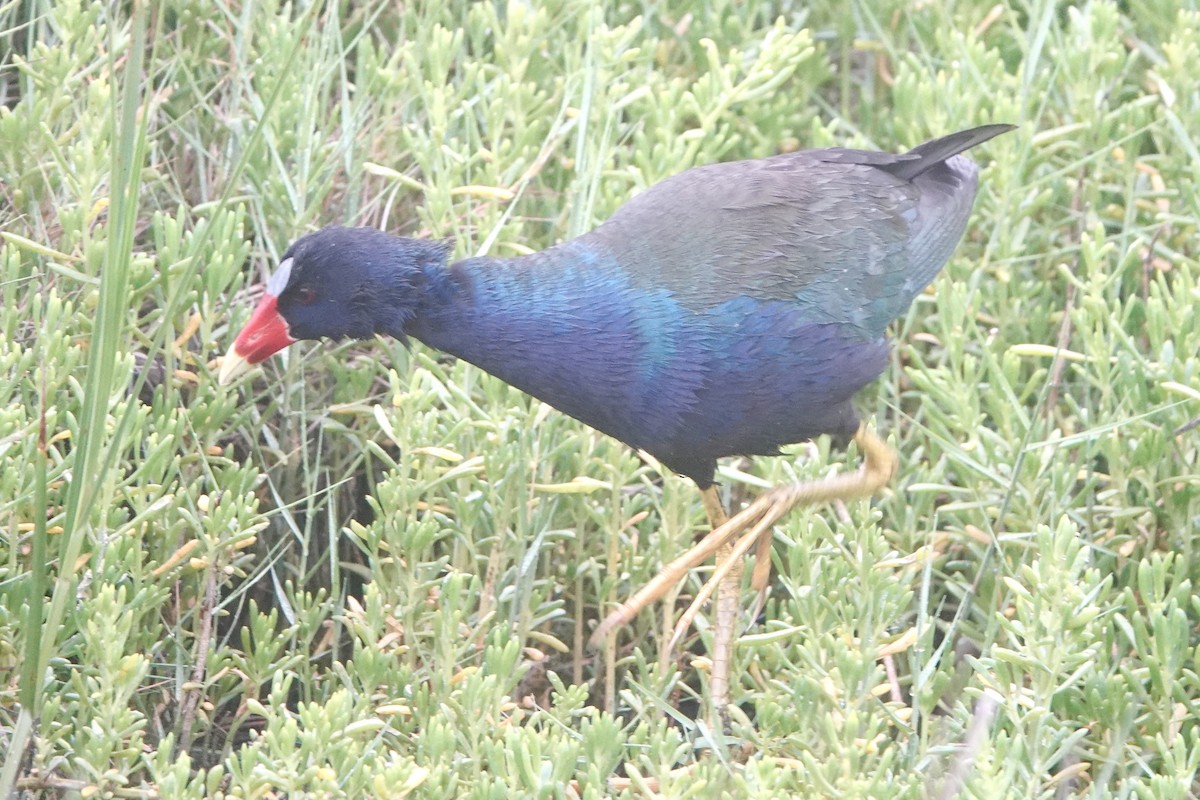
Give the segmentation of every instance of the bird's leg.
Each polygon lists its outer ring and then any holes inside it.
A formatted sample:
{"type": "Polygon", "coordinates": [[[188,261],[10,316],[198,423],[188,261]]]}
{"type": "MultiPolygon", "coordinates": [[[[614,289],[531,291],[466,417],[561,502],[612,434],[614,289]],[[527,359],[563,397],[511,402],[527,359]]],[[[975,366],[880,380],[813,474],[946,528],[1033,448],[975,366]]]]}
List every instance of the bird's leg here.
{"type": "MultiPolygon", "coordinates": [[[[726,707],[729,700],[729,680],[739,606],[742,571],[742,558],[733,552],[735,547],[727,541],[716,552],[717,572],[723,575],[720,579],[715,615],[713,649],[711,655],[710,692],[717,719],[710,720],[713,726],[727,727],[726,707]]],[[[714,484],[702,490],[702,501],[713,532],[720,529],[730,520],[714,484]]],[[[673,636],[667,647],[668,651],[673,648],[677,636],[673,636]]],[[[718,582],[715,577],[709,583],[718,582]]]]}
{"type": "MultiPolygon", "coordinates": [[[[771,526],[796,505],[835,501],[872,495],[890,479],[896,468],[896,455],[886,444],[862,425],[854,437],[864,455],[863,467],[856,473],[773,488],[732,521],[725,541],[750,527],[729,549],[730,561],[717,564],[717,568],[679,620],[668,645],[670,650],[682,639],[702,605],[707,601],[715,587],[725,588],[726,573],[736,570],[739,582],[741,560],[752,547],[756,547],[756,561],[752,576],[752,584],[758,592],[754,613],[756,617],[764,599],[770,568],[771,526]],[[739,527],[734,523],[748,511],[760,507],[758,519],[751,517],[739,527]]],[[[740,587],[735,583],[732,590],[737,591],[740,587]]],[[[718,624],[722,621],[718,610],[718,624]]],[[[673,562],[664,573],[677,563],[673,562]]]]}
{"type": "Polygon", "coordinates": [[[769,579],[771,571],[771,560],[773,533],[768,530],[757,538],[755,545],[755,558],[754,565],[751,575],[751,585],[755,592],[755,601],[749,616],[751,623],[759,617],[765,604],[769,579]]]}
{"type": "MultiPolygon", "coordinates": [[[[733,553],[745,553],[758,542],[761,535],[795,506],[870,496],[884,486],[893,475],[897,465],[897,455],[876,435],[861,425],[854,438],[863,456],[863,465],[856,473],[835,475],[823,479],[776,487],[716,528],[687,552],[666,566],[657,576],[605,618],[593,633],[589,644],[596,647],[613,628],[627,624],[645,607],[659,598],[691,569],[703,562],[741,534],[733,548],[733,553]]],[[[672,642],[676,642],[699,608],[711,595],[716,585],[722,582],[732,567],[732,559],[726,559],[718,568],[681,619],[672,642]]]]}

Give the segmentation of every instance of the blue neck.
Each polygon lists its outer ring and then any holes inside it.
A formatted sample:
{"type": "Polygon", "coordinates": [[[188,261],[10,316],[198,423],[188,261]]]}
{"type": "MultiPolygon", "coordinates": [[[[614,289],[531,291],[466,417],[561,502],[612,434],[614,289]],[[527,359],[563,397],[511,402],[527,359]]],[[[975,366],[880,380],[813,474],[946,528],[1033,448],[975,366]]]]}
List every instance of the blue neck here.
{"type": "Polygon", "coordinates": [[[675,410],[654,402],[649,395],[664,388],[654,380],[676,355],[687,315],[665,290],[650,292],[633,288],[626,273],[609,257],[575,240],[535,254],[512,259],[474,258],[427,271],[428,282],[424,300],[406,331],[425,344],[463,359],[596,428],[638,447],[645,441],[631,441],[629,416],[638,414],[640,437],[653,436],[675,422],[675,410]]]}

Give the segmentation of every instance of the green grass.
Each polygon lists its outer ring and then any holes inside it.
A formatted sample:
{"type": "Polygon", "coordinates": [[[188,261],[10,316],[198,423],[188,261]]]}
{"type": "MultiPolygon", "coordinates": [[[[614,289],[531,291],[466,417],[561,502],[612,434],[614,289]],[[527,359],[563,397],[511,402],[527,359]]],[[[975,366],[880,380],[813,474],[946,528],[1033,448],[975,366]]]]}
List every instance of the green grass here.
{"type": "MultiPolygon", "coordinates": [[[[1200,13],[1171,3],[814,3],[543,4],[385,3],[318,5],[0,1],[0,795],[96,797],[305,796],[470,798],[648,796],[655,780],[666,797],[1191,797],[1200,791],[1199,430],[1176,432],[1199,415],[1200,13]],[[392,341],[299,347],[232,391],[215,386],[215,363],[246,316],[253,287],[299,232],[346,221],[454,241],[456,254],[529,252],[593,227],[635,192],[695,164],[838,144],[895,149],[991,120],[1022,125],[979,150],[981,188],[968,234],[944,272],[895,327],[894,366],[858,403],[901,453],[901,473],[875,501],[792,513],[779,528],[766,618],[740,641],[734,727],[728,738],[704,725],[706,623],[676,660],[658,661],[672,622],[656,607],[625,630],[612,663],[582,646],[594,621],[686,546],[703,517],[694,486],[475,369],[392,341]]],[[[823,439],[780,458],[729,462],[721,480],[737,503],[775,482],[854,467],[823,439]]],[[[700,571],[679,588],[682,600],[704,581],[700,571]]]]}

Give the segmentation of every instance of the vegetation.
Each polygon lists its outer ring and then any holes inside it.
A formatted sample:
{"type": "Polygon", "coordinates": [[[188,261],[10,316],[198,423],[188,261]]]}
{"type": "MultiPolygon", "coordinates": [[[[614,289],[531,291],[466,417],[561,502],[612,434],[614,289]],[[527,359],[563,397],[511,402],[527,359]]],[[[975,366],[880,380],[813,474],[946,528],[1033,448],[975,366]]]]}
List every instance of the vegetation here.
{"type": "MultiPolygon", "coordinates": [[[[6,1],[0,13],[0,795],[111,797],[745,797],[1191,797],[1200,791],[1200,478],[1200,318],[1200,70],[1200,13],[1173,2],[777,3],[310,3],[6,1]],[[894,365],[859,404],[901,453],[901,474],[875,501],[792,513],[779,528],[770,600],[739,646],[739,708],[728,736],[703,723],[707,626],[673,658],[659,660],[671,619],[656,610],[629,626],[610,664],[582,645],[595,620],[686,545],[703,516],[692,485],[473,368],[395,341],[301,346],[232,390],[215,385],[216,361],[247,314],[253,288],[299,232],[342,221],[454,241],[456,254],[529,252],[591,228],[644,187],[695,164],[836,144],[895,149],[991,120],[1022,126],[973,153],[985,168],[969,234],[946,269],[895,330],[894,365]]],[[[730,461],[720,476],[735,503],[775,482],[852,468],[856,460],[822,440],[780,458],[730,461]]],[[[684,599],[703,582],[703,571],[679,588],[684,599]]]]}

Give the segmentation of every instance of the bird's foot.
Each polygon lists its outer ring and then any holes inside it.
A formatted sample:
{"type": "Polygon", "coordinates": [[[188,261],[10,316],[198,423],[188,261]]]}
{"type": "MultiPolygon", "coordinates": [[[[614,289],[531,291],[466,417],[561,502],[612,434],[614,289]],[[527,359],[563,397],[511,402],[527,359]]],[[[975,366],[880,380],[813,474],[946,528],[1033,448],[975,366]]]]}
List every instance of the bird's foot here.
{"type": "MultiPolygon", "coordinates": [[[[610,613],[593,632],[588,644],[598,647],[610,632],[628,623],[647,606],[661,597],[691,570],[727,546],[729,557],[723,559],[676,626],[670,644],[673,649],[717,586],[739,565],[742,557],[757,545],[758,556],[752,575],[752,585],[760,592],[766,588],[770,567],[770,527],[795,506],[870,496],[886,485],[895,472],[898,462],[896,454],[885,442],[861,425],[854,438],[863,456],[863,466],[856,472],[772,488],[742,511],[720,524],[688,551],[664,567],[658,575],[610,613]]],[[[710,498],[707,491],[705,500],[710,519],[718,520],[710,498]]]]}

